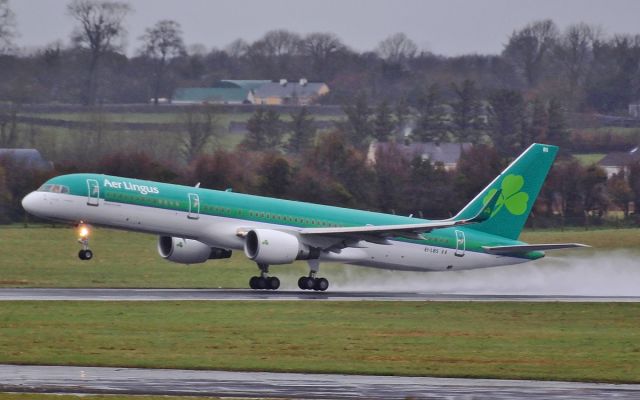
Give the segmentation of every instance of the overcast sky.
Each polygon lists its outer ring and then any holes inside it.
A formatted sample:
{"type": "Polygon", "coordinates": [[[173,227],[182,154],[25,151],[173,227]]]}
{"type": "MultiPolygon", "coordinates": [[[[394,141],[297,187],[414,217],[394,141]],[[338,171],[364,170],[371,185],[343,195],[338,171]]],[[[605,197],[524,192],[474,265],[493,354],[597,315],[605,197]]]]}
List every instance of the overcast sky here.
{"type": "MultiPolygon", "coordinates": [[[[259,38],[268,30],[283,28],[303,34],[316,31],[332,32],[338,35],[344,43],[359,51],[374,49],[378,42],[394,32],[404,32],[422,48],[443,55],[456,55],[472,53],[499,54],[510,33],[534,20],[552,18],[562,29],[570,24],[581,21],[601,26],[606,33],[640,33],[640,0],[128,0],[135,11],[127,18],[129,54],[139,47],[138,37],[150,26],[162,19],[173,19],[182,24],[186,44],[203,44],[208,49],[215,47],[222,48],[236,38],[242,38],[250,42],[259,38]]],[[[19,46],[29,48],[40,47],[59,40],[68,43],[74,22],[66,13],[65,7],[69,0],[9,0],[17,18],[19,36],[16,41],[19,46]]]]}

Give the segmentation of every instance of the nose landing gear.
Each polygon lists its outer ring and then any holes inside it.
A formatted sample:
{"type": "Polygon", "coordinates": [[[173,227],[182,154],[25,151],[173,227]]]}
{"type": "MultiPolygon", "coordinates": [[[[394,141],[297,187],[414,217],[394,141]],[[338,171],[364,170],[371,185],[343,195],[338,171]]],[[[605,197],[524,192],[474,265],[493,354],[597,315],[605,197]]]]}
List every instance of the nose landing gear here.
{"type": "Polygon", "coordinates": [[[82,249],[79,251],[78,256],[81,260],[89,260],[93,258],[93,253],[89,247],[89,237],[90,229],[85,225],[79,225],[79,229],[78,231],[79,235],[78,242],[82,245],[82,249]]]}

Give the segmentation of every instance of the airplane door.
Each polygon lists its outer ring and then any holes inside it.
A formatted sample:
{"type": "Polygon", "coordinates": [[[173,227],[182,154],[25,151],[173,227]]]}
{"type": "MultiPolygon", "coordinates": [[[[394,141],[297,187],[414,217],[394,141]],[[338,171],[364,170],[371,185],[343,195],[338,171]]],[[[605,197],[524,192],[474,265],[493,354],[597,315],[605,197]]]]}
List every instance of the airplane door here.
{"type": "Polygon", "coordinates": [[[99,206],[100,191],[98,181],[94,179],[87,179],[88,196],[87,201],[87,205],[95,206],[99,206]]]}
{"type": "Polygon", "coordinates": [[[465,236],[463,231],[457,230],[455,231],[456,239],[456,247],[455,256],[459,257],[463,257],[465,253],[465,246],[466,248],[465,240],[465,236]]]}
{"type": "Polygon", "coordinates": [[[198,194],[190,193],[189,194],[189,207],[188,218],[193,219],[199,219],[200,203],[198,194]]]}

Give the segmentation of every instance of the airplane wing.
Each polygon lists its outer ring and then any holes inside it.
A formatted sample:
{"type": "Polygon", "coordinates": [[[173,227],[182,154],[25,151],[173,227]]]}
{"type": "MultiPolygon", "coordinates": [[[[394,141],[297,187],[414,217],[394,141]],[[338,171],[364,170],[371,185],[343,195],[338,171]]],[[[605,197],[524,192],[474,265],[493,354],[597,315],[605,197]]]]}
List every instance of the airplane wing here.
{"type": "Polygon", "coordinates": [[[497,255],[520,254],[535,251],[552,250],[569,248],[592,247],[587,245],[576,243],[557,243],[555,244],[539,244],[521,245],[499,246],[483,246],[483,248],[487,253],[497,255]]]}
{"type": "Polygon", "coordinates": [[[455,217],[449,219],[432,221],[414,224],[384,225],[379,225],[375,226],[371,225],[351,227],[325,228],[304,228],[297,232],[303,236],[320,235],[324,236],[347,237],[353,239],[358,239],[381,244],[385,244],[387,238],[394,237],[402,237],[410,239],[419,240],[424,239],[422,234],[437,229],[472,224],[482,222],[490,218],[496,203],[501,193],[500,189],[474,217],[467,219],[458,219],[455,217]]]}

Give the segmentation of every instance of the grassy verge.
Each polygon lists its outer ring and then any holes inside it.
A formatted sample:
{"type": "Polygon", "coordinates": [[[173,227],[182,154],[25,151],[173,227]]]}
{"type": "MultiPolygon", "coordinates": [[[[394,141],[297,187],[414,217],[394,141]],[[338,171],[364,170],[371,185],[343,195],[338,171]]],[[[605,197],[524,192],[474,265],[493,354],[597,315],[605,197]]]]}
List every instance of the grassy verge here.
{"type": "Polygon", "coordinates": [[[572,230],[558,231],[551,230],[529,231],[523,232],[520,239],[526,242],[533,243],[580,243],[587,244],[593,247],[593,251],[605,250],[628,249],[633,249],[637,250],[640,246],[640,229],[599,229],[586,231],[582,228],[570,229],[572,230]]]}
{"type": "Polygon", "coordinates": [[[501,303],[311,302],[147,302],[125,303],[82,302],[4,302],[0,311],[0,363],[11,363],[178,368],[362,374],[407,375],[614,382],[640,382],[640,340],[639,304],[555,303],[501,303]]]}
{"type": "MultiPolygon", "coordinates": [[[[77,257],[79,246],[76,242],[75,230],[71,228],[22,228],[15,226],[0,229],[0,287],[164,287],[245,288],[249,277],[257,273],[256,265],[247,259],[242,252],[235,252],[231,259],[210,261],[204,264],[186,266],[165,261],[156,252],[156,236],[104,229],[95,229],[90,241],[96,257],[91,262],[82,262],[77,257]]],[[[572,250],[568,252],[554,252],[554,255],[573,254],[583,255],[600,251],[640,247],[640,229],[622,229],[618,230],[570,231],[561,232],[551,231],[524,232],[523,239],[533,243],[566,242],[578,242],[593,245],[594,249],[572,250]]],[[[274,266],[271,270],[282,279],[283,285],[294,288],[298,277],[307,274],[306,263],[299,262],[292,265],[274,266]]],[[[341,280],[344,272],[356,267],[335,265],[322,266],[323,275],[341,280]]]]}

